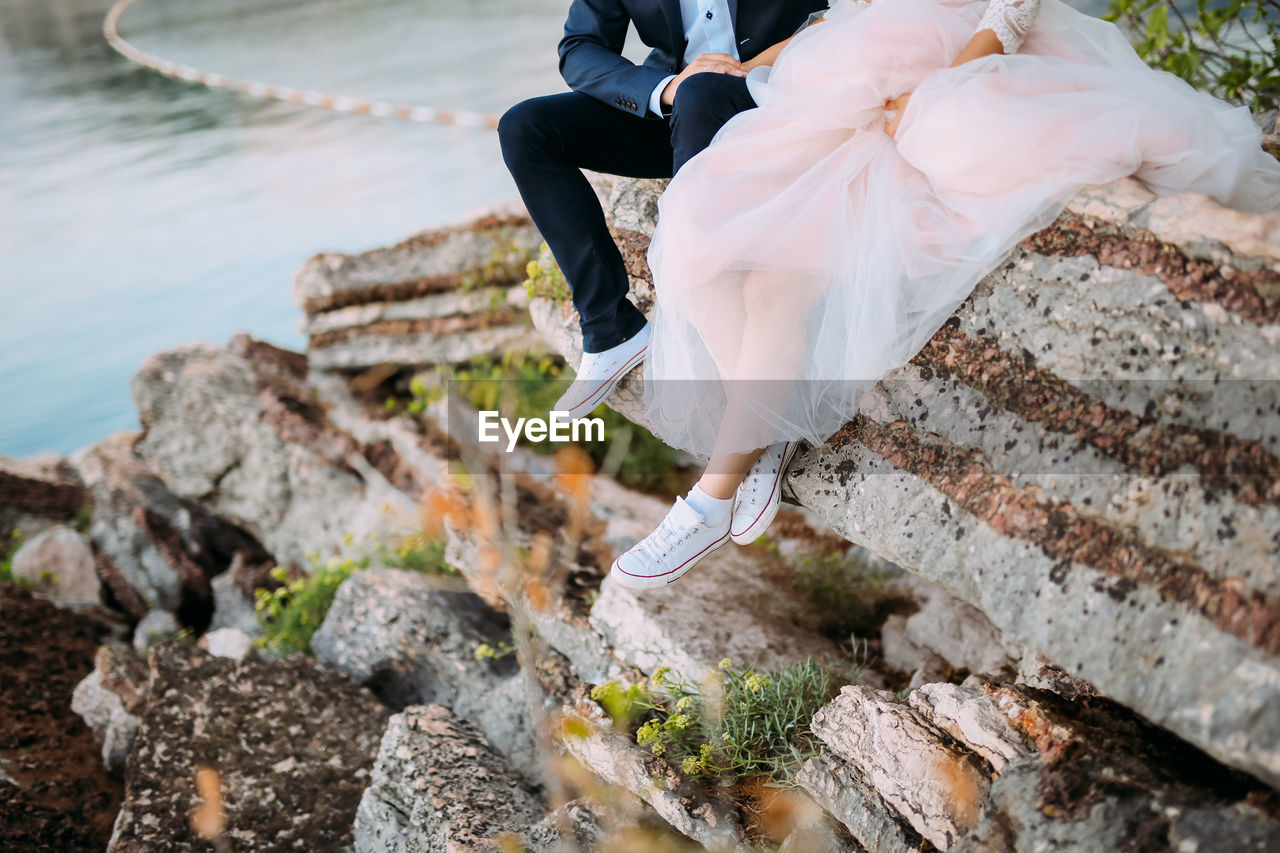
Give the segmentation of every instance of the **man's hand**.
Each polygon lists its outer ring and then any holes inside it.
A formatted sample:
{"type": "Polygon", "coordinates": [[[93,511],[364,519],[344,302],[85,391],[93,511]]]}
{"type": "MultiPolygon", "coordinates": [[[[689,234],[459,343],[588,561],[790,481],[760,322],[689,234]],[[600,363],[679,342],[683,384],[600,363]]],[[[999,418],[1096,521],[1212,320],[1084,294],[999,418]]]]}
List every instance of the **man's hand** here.
{"type": "Polygon", "coordinates": [[[728,54],[720,53],[708,53],[700,55],[692,62],[674,79],[669,82],[661,96],[662,105],[669,107],[673,105],[677,89],[682,81],[695,74],[702,72],[722,73],[742,77],[747,76],[748,70],[738,61],[728,54]]]}
{"type": "Polygon", "coordinates": [[[896,110],[896,113],[886,121],[885,131],[891,138],[895,137],[896,132],[900,124],[910,97],[911,93],[906,93],[893,99],[887,100],[884,105],[885,111],[896,110]]]}

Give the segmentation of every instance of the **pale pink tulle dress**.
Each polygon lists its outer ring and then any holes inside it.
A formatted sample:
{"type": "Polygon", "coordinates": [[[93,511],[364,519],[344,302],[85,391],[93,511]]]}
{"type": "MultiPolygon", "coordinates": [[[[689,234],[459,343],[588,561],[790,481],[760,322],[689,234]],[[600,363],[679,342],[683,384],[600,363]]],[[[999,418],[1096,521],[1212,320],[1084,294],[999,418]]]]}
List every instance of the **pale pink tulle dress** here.
{"type": "Polygon", "coordinates": [[[713,451],[744,451],[799,437],[821,444],[856,412],[858,397],[885,373],[910,359],[1019,240],[1052,223],[1080,187],[1135,174],[1160,195],[1196,191],[1244,211],[1280,210],[1280,164],[1260,148],[1261,133],[1246,108],[1232,106],[1142,62],[1117,26],[1076,11],[1059,0],[1042,0],[1039,13],[1018,49],[947,68],[973,35],[988,5],[986,0],[836,0],[825,22],[798,33],[772,67],[763,106],[734,116],[706,149],[685,165],[659,201],[659,222],[648,256],[657,288],[653,343],[644,369],[646,415],[655,433],[668,443],[705,457],[713,451]],[[886,99],[913,91],[895,140],[884,133],[886,99]]]}

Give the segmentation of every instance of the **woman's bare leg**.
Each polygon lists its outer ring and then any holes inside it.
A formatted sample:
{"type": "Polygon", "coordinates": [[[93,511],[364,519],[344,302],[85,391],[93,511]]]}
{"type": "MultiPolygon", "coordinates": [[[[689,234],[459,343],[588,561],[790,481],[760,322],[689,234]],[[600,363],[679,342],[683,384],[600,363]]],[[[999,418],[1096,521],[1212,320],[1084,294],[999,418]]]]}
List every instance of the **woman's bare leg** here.
{"type": "Polygon", "coordinates": [[[731,379],[725,413],[716,447],[698,484],[708,494],[718,499],[731,499],[765,448],[744,452],[731,452],[724,448],[742,445],[759,417],[747,398],[765,408],[782,409],[787,395],[794,392],[793,380],[800,373],[804,350],[804,326],[819,297],[820,289],[802,278],[773,271],[754,270],[747,273],[742,284],[744,308],[736,342],[738,349],[731,363],[737,379],[731,379]]]}
{"type": "Polygon", "coordinates": [[[729,453],[713,455],[698,484],[706,493],[718,499],[728,499],[734,497],[739,486],[745,478],[751,467],[760,456],[764,449],[763,448],[744,453],[729,453]]]}

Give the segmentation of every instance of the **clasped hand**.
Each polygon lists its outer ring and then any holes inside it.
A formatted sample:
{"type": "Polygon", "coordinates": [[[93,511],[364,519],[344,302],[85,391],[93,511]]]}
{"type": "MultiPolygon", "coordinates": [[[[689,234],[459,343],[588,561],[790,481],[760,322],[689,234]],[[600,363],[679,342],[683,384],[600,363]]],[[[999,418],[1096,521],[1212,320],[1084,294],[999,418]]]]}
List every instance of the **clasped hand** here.
{"type": "Polygon", "coordinates": [[[741,77],[746,77],[751,67],[750,63],[743,63],[727,54],[721,53],[706,53],[698,56],[674,79],[669,82],[661,96],[661,101],[665,106],[672,107],[679,85],[688,77],[701,72],[721,73],[741,77]]]}
{"type": "Polygon", "coordinates": [[[886,133],[892,138],[894,138],[903,116],[911,93],[909,92],[892,99],[886,100],[884,107],[886,111],[891,110],[896,110],[895,114],[887,119],[885,127],[886,133]]]}

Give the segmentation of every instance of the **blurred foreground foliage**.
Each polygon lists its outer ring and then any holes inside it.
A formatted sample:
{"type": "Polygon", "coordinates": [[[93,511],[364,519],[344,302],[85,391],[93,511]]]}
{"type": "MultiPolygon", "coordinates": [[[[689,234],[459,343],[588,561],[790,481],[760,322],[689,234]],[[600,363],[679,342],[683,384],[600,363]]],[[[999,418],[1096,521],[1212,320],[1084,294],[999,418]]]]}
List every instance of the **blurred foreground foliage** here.
{"type": "Polygon", "coordinates": [[[1133,43],[1136,52],[1152,67],[1175,74],[1193,86],[1225,100],[1246,105],[1255,112],[1264,112],[1280,105],[1280,0],[1229,0],[1213,3],[1196,0],[1194,12],[1184,11],[1172,0],[1111,0],[1103,18],[1125,26],[1138,40],[1133,43]]]}

